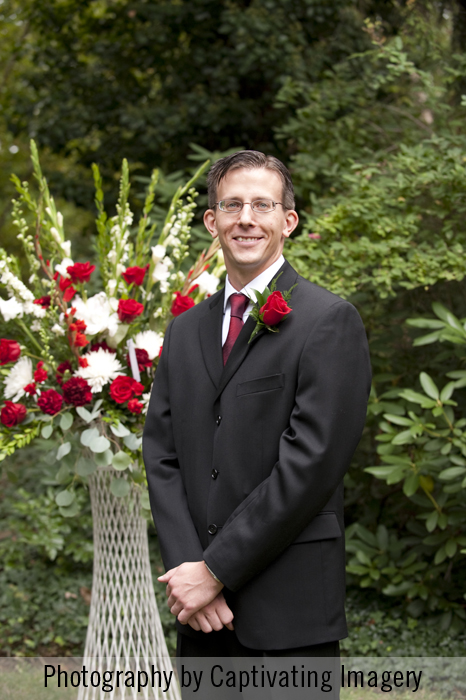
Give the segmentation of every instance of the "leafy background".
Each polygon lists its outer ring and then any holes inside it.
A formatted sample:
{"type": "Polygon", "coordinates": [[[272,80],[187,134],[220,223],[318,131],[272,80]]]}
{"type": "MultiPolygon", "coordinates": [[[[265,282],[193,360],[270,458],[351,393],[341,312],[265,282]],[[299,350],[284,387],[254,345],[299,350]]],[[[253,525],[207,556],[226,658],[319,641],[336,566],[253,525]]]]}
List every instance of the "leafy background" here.
{"type": "MultiPolygon", "coordinates": [[[[0,235],[5,248],[20,253],[11,222],[12,170],[23,180],[31,176],[27,144],[32,136],[39,145],[43,167],[78,252],[85,260],[95,237],[91,162],[99,162],[110,206],[123,157],[130,161],[133,208],[140,208],[153,166],[163,172],[155,199],[160,215],[179,183],[188,178],[203,160],[242,148],[262,149],[283,159],[293,171],[301,223],[285,254],[302,275],[354,302],[368,330],[374,375],[366,429],[346,480],[349,639],[342,642],[345,654],[463,656],[466,637],[466,472],[465,407],[466,85],[466,3],[462,0],[278,0],[226,1],[94,0],[85,4],[70,0],[0,1],[0,235]]],[[[52,460],[50,442],[37,442],[5,463],[1,477],[0,588],[1,655],[81,654],[87,621],[92,565],[91,517],[85,501],[80,518],[64,519],[54,506],[58,465],[52,460]]],[[[198,214],[193,231],[192,256],[208,242],[198,214]]],[[[163,623],[172,650],[174,642],[173,625],[157,587],[163,623]]],[[[149,540],[154,574],[162,568],[153,527],[149,540]]],[[[201,181],[200,211],[207,200],[201,181]]]]}

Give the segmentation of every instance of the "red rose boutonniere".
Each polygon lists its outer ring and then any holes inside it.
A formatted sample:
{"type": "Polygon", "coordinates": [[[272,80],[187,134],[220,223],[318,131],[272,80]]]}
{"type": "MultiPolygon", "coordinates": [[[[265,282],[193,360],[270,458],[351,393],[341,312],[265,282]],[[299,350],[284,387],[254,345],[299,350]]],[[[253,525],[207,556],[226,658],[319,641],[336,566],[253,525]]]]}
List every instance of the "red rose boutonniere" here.
{"type": "Polygon", "coordinates": [[[273,279],[269,289],[267,286],[262,293],[254,290],[257,299],[257,303],[253,308],[250,315],[256,320],[256,325],[252,333],[248,342],[250,343],[260,330],[264,328],[272,332],[279,332],[277,325],[283,321],[288,316],[292,310],[288,303],[291,297],[292,291],[297,284],[293,285],[289,290],[282,292],[275,290],[277,280],[279,275],[273,279]]]}

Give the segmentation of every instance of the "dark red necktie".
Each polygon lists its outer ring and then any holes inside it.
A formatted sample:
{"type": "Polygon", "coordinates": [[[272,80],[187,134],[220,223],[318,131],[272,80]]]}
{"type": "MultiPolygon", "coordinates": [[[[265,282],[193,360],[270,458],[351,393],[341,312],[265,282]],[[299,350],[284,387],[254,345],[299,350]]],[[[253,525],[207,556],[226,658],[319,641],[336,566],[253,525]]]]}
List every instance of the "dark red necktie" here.
{"type": "Polygon", "coordinates": [[[249,298],[245,295],[240,293],[235,293],[230,296],[231,310],[230,324],[227,338],[223,347],[223,363],[225,365],[235,342],[244,324],[243,320],[243,316],[249,302],[249,298]]]}

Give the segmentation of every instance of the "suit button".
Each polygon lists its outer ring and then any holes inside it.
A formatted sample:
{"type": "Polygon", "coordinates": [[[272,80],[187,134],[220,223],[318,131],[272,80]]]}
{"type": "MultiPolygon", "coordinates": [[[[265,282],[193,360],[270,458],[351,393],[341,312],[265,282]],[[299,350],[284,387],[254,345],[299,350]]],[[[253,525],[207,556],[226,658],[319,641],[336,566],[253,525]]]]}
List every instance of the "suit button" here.
{"type": "Polygon", "coordinates": [[[208,528],[208,533],[211,535],[215,535],[218,529],[216,525],[215,524],[211,524],[208,528]]]}
{"type": "Polygon", "coordinates": [[[211,476],[213,480],[217,479],[219,473],[217,469],[214,468],[212,471],[211,476]]]}
{"type": "Polygon", "coordinates": [[[220,425],[222,418],[220,415],[218,415],[215,420],[215,421],[218,427],[220,425]]]}

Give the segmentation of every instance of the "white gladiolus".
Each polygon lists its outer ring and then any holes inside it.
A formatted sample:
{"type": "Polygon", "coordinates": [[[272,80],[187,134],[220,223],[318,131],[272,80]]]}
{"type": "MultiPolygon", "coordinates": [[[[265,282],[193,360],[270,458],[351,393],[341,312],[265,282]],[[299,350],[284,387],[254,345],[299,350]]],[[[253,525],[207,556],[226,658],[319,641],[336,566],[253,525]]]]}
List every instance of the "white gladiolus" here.
{"type": "Polygon", "coordinates": [[[157,332],[150,330],[137,333],[133,340],[135,348],[139,349],[143,349],[147,351],[150,360],[152,360],[158,356],[161,347],[163,343],[163,337],[157,332]]]}
{"type": "Polygon", "coordinates": [[[78,296],[73,299],[73,306],[76,310],[75,314],[76,318],[86,323],[86,333],[92,336],[107,331],[111,337],[116,333],[119,322],[117,314],[113,310],[105,292],[101,292],[89,298],[85,301],[78,296]]]}
{"type": "Polygon", "coordinates": [[[61,247],[61,248],[66,257],[69,257],[71,253],[71,242],[69,241],[64,241],[60,243],[61,247]]]}
{"type": "Polygon", "coordinates": [[[143,393],[140,399],[140,400],[144,405],[142,412],[144,415],[147,414],[151,393],[152,392],[147,392],[149,393],[143,393]]]}
{"type": "Polygon", "coordinates": [[[60,213],[62,212],[57,212],[57,220],[58,224],[60,227],[61,229],[63,226],[63,215],[60,213]]]}
{"type": "Polygon", "coordinates": [[[160,282],[168,280],[170,274],[168,269],[166,265],[162,262],[158,262],[155,267],[152,274],[152,278],[153,282],[160,282]]]}
{"type": "Polygon", "coordinates": [[[5,322],[23,316],[23,308],[22,304],[13,297],[7,301],[0,298],[0,311],[2,314],[5,322]]]}
{"type": "Polygon", "coordinates": [[[170,269],[173,267],[173,263],[171,259],[167,256],[165,256],[162,261],[163,264],[169,269],[170,269]]]}
{"type": "Polygon", "coordinates": [[[40,319],[45,317],[47,310],[43,307],[41,305],[35,304],[32,302],[25,302],[23,306],[23,310],[25,314],[30,314],[40,319]]]}
{"type": "Polygon", "coordinates": [[[56,243],[61,246],[62,240],[61,236],[57,229],[56,228],[52,226],[50,229],[50,232],[52,236],[56,243]]]}
{"type": "Polygon", "coordinates": [[[91,388],[92,393],[96,393],[102,390],[103,386],[112,381],[120,374],[123,368],[116,355],[101,348],[97,350],[86,354],[86,358],[88,363],[88,367],[81,367],[73,374],[83,378],[87,381],[91,388]]]}
{"type": "Polygon", "coordinates": [[[19,401],[25,394],[24,387],[33,382],[33,372],[31,359],[28,357],[20,357],[20,358],[13,367],[5,380],[4,395],[6,399],[10,399],[14,402],[19,401]]]}
{"type": "Polygon", "coordinates": [[[65,331],[63,327],[58,324],[54,324],[51,329],[52,332],[59,336],[63,336],[65,335],[65,331]]]}
{"type": "Polygon", "coordinates": [[[152,252],[152,261],[156,264],[162,260],[165,257],[166,253],[166,247],[163,245],[159,244],[151,248],[152,252]]]}
{"type": "Polygon", "coordinates": [[[218,277],[207,271],[203,271],[194,281],[194,284],[199,284],[199,291],[203,294],[207,294],[211,295],[214,294],[218,287],[219,281],[218,277]]]}
{"type": "Polygon", "coordinates": [[[55,265],[55,269],[62,277],[69,278],[70,278],[70,276],[67,271],[67,267],[74,265],[74,263],[72,259],[68,257],[65,257],[60,264],[55,265]]]}

